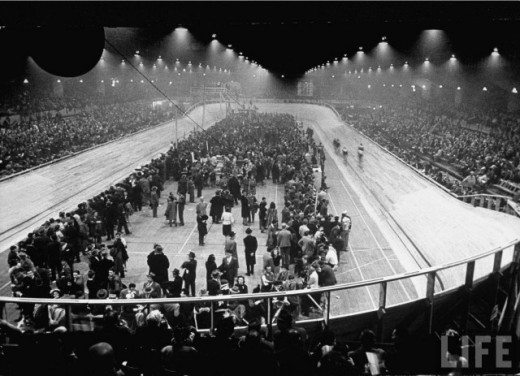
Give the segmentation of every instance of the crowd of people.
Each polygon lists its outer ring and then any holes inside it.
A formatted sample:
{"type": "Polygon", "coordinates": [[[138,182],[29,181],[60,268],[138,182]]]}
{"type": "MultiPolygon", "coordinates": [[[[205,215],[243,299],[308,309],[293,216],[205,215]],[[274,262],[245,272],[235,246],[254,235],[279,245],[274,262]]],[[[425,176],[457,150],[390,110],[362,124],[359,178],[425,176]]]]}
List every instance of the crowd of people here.
{"type": "Polygon", "coordinates": [[[118,103],[107,105],[95,105],[85,108],[71,116],[51,116],[34,119],[30,118],[15,123],[5,122],[1,125],[2,137],[0,143],[0,177],[7,176],[42,164],[106,142],[126,135],[159,123],[168,119],[168,113],[161,110],[154,110],[149,102],[131,102],[129,103],[118,103]]]}
{"type": "Polygon", "coordinates": [[[208,304],[152,304],[145,306],[132,305],[121,308],[87,305],[74,306],[72,322],[79,328],[85,328],[85,316],[97,317],[101,327],[109,320],[114,326],[110,330],[132,332],[138,338],[140,333],[167,328],[169,335],[161,345],[167,346],[178,329],[187,336],[192,325],[199,330],[210,328],[212,320],[226,328],[226,332],[236,326],[261,325],[273,320],[274,310],[269,314],[266,300],[239,299],[240,293],[308,289],[310,294],[290,297],[282,301],[272,301],[278,308],[278,315],[289,315],[290,320],[323,315],[325,297],[312,291],[321,286],[330,286],[336,283],[335,273],[342,253],[346,251],[352,222],[346,211],[340,217],[329,214],[326,190],[316,190],[312,165],[323,164],[323,149],[314,140],[312,131],[306,130],[290,115],[251,114],[232,114],[203,133],[195,133],[115,186],[79,205],[77,210],[47,221],[24,241],[12,246],[8,255],[9,272],[14,296],[38,298],[56,298],[56,305],[39,305],[24,303],[19,305],[20,314],[16,325],[3,323],[17,332],[62,332],[68,326],[64,307],[58,303],[63,296],[76,299],[123,299],[198,296],[237,295],[237,299],[218,305],[211,316],[208,304]],[[146,260],[148,267],[147,281],[141,286],[126,280],[127,244],[123,232],[130,234],[127,224],[130,214],[150,207],[152,217],[158,215],[157,205],[165,179],[178,179],[177,192],[168,194],[165,216],[170,225],[184,226],[183,207],[199,197],[195,212],[200,245],[204,245],[207,221],[222,225],[225,256],[219,264],[212,254],[205,263],[207,282],[205,286],[196,286],[197,261],[195,252],[190,252],[185,262],[170,271],[170,263],[161,245],[155,244],[146,260]],[[275,203],[256,198],[256,186],[268,179],[284,186],[284,206],[279,213],[275,203]],[[247,273],[239,273],[235,223],[231,208],[241,205],[242,226],[246,226],[246,236],[243,240],[247,273]],[[245,278],[255,275],[256,253],[261,246],[253,233],[256,212],[258,231],[267,233],[266,250],[262,257],[260,283],[250,291],[245,278]],[[201,191],[210,185],[219,188],[211,199],[209,212],[201,191]],[[88,261],[89,269],[86,275],[74,267],[80,259],[88,261]]]}
{"type": "MultiPolygon", "coordinates": [[[[262,255],[261,282],[253,291],[281,291],[332,285],[336,283],[335,274],[342,253],[346,251],[352,222],[346,211],[339,217],[328,213],[327,192],[316,190],[312,165],[323,159],[322,148],[315,143],[312,132],[303,130],[292,116],[250,113],[231,115],[203,133],[194,134],[172,147],[168,152],[132,174],[128,178],[78,206],[77,210],[48,220],[25,240],[12,246],[8,255],[9,272],[14,296],[33,297],[67,296],[77,298],[128,298],[128,288],[132,289],[131,296],[148,298],[194,296],[201,287],[196,288],[196,254],[191,251],[185,263],[169,272],[170,263],[161,246],[156,244],[147,259],[149,270],[148,279],[140,291],[135,285],[125,280],[126,263],[129,257],[124,233],[129,235],[128,220],[131,214],[149,206],[153,217],[158,216],[157,207],[165,179],[178,177],[177,192],[168,194],[165,215],[170,225],[184,226],[183,210],[185,205],[195,201],[195,189],[199,198],[196,207],[197,228],[199,232],[199,245],[203,245],[209,218],[216,224],[222,224],[226,256],[218,266],[213,254],[206,261],[207,285],[202,287],[204,294],[214,295],[248,292],[246,277],[255,275],[256,254],[259,244],[251,229],[258,211],[258,230],[267,233],[266,252],[262,255]],[[265,178],[284,185],[284,206],[279,213],[275,203],[256,199],[256,184],[264,184],[265,178]],[[230,208],[241,203],[242,226],[247,226],[244,248],[247,273],[239,275],[236,235],[233,229],[236,224],[230,208]],[[209,213],[201,190],[212,185],[220,187],[211,199],[209,213]],[[74,265],[81,260],[88,261],[89,272],[83,275],[74,265]],[[214,153],[227,155],[220,164],[214,153]]],[[[295,298],[287,303],[295,317],[311,315],[322,308],[321,295],[317,294],[301,301],[295,298]]],[[[36,324],[34,304],[20,305],[20,321],[36,324]]],[[[245,307],[240,305],[235,318],[238,323],[244,323],[245,307]]]]}
{"type": "Polygon", "coordinates": [[[422,169],[436,180],[457,193],[466,193],[483,191],[503,179],[516,183],[520,183],[520,126],[515,116],[502,113],[497,113],[493,115],[465,107],[455,108],[446,104],[409,101],[406,105],[395,101],[387,103],[381,108],[368,108],[364,110],[345,108],[340,109],[341,114],[358,129],[406,161],[422,169]],[[445,171],[452,171],[463,178],[474,175],[475,183],[470,184],[448,176],[453,174],[442,171],[435,163],[446,166],[445,171]],[[485,132],[469,129],[468,125],[477,124],[489,131],[485,132]]]}

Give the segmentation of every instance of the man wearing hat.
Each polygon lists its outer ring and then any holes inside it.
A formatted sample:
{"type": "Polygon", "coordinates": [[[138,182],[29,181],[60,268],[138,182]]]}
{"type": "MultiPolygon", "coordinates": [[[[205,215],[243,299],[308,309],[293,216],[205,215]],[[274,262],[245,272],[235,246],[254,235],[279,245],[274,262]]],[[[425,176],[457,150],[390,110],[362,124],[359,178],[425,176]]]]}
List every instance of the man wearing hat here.
{"type": "Polygon", "coordinates": [[[149,273],[147,276],[147,281],[143,284],[142,295],[143,298],[149,298],[152,293],[153,293],[159,297],[161,296],[162,290],[160,284],[155,281],[156,277],[154,273],[149,273]]]}
{"type": "Polygon", "coordinates": [[[246,236],[243,240],[245,248],[245,252],[246,266],[247,270],[246,275],[249,276],[254,275],[254,266],[256,262],[256,253],[258,246],[257,238],[251,235],[252,231],[251,228],[247,228],[245,232],[246,232],[246,236]]]}
{"type": "Polygon", "coordinates": [[[195,287],[196,275],[197,262],[195,259],[196,256],[194,252],[190,251],[188,257],[188,261],[185,261],[181,266],[184,270],[183,279],[185,284],[184,291],[186,296],[190,296],[190,289],[192,296],[196,296],[196,291],[195,287]]]}
{"type": "Polygon", "coordinates": [[[238,273],[238,263],[237,259],[233,256],[233,252],[229,249],[225,251],[225,256],[223,259],[221,264],[218,269],[222,274],[222,278],[227,280],[231,288],[234,284],[234,280],[238,273]]]}
{"type": "Polygon", "coordinates": [[[168,269],[170,265],[169,261],[167,257],[163,252],[163,248],[159,245],[156,245],[153,251],[148,255],[147,259],[147,263],[149,267],[149,272],[155,274],[155,281],[159,284],[168,281],[168,269]]]}

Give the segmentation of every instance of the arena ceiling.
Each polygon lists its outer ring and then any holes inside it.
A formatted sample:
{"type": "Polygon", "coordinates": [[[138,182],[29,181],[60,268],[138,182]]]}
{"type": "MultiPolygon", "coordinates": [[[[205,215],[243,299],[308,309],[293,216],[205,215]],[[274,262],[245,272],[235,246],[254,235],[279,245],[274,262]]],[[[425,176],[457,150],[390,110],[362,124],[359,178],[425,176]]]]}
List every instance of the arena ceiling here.
{"type": "MultiPolygon", "coordinates": [[[[520,63],[520,6],[518,2],[437,2],[55,2],[4,2],[0,4],[0,41],[6,50],[1,61],[3,73],[13,71],[30,52],[34,33],[47,26],[57,30],[56,37],[49,38],[43,43],[44,51],[65,61],[70,49],[79,48],[88,50],[90,43],[84,39],[79,43],[74,43],[73,38],[78,27],[94,28],[99,27],[129,27],[140,28],[141,32],[136,39],[126,41],[129,51],[164,35],[181,25],[185,27],[202,42],[209,42],[214,33],[223,44],[230,44],[273,73],[297,78],[307,70],[328,60],[354,53],[362,45],[366,50],[376,45],[384,34],[393,47],[405,53],[411,51],[421,30],[430,29],[442,29],[447,32],[458,56],[464,56],[468,62],[480,59],[498,45],[501,52],[514,62],[520,63]],[[68,39],[69,50],[63,47],[62,38],[68,39]]],[[[38,44],[42,48],[41,39],[38,44]]]]}

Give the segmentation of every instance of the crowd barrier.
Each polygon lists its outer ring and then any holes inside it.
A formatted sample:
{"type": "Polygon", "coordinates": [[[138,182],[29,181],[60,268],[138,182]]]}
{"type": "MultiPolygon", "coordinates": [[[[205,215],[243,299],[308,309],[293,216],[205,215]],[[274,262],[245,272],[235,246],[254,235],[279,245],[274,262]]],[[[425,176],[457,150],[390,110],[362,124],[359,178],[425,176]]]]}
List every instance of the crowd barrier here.
{"type": "MultiPolygon", "coordinates": [[[[400,306],[420,301],[429,335],[433,332],[434,310],[436,300],[455,292],[462,286],[457,286],[441,291],[436,291],[436,279],[441,271],[454,268],[465,268],[465,282],[463,286],[467,291],[471,291],[479,282],[486,280],[488,275],[496,275],[512,265],[517,269],[520,262],[520,237],[500,247],[464,259],[411,272],[402,273],[390,276],[312,289],[234,295],[148,299],[75,299],[63,298],[58,300],[9,297],[0,297],[0,305],[3,305],[2,316],[13,310],[5,307],[9,304],[59,304],[66,308],[68,329],[74,331],[74,318],[92,323],[96,318],[91,314],[79,317],[73,313],[72,307],[99,306],[135,306],[140,305],[149,306],[153,304],[192,303],[196,305],[210,307],[212,321],[209,328],[199,330],[212,330],[214,325],[213,318],[219,302],[242,301],[250,299],[257,301],[264,300],[267,307],[266,317],[270,319],[265,323],[270,330],[276,322],[276,318],[283,306],[283,302],[286,298],[294,296],[307,297],[316,312],[321,313],[320,317],[314,317],[296,322],[303,324],[322,322],[327,325],[331,324],[336,321],[335,327],[340,323],[348,323],[349,318],[361,315],[376,313],[379,327],[383,325],[387,310],[400,306]],[[332,314],[331,310],[337,299],[331,294],[378,285],[378,300],[375,308],[359,312],[332,314]],[[426,290],[415,299],[398,304],[390,305],[387,300],[388,289],[393,284],[414,278],[426,278],[426,290]],[[486,263],[478,266],[489,266],[488,258],[493,258],[492,264],[484,277],[475,277],[475,271],[477,263],[486,263]]],[[[2,317],[12,322],[13,317],[2,317]]]]}

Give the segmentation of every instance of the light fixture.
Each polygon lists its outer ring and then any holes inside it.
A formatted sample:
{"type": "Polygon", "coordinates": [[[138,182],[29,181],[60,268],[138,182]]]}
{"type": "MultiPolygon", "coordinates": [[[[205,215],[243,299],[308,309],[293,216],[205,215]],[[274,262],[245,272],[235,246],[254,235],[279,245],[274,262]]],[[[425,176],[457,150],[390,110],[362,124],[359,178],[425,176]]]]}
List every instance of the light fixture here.
{"type": "Polygon", "coordinates": [[[371,87],[370,83],[368,86],[368,89],[372,88],[371,87]]]}
{"type": "Polygon", "coordinates": [[[513,94],[517,94],[518,92],[516,88],[513,88],[512,91],[513,94]]]}
{"type": "Polygon", "coordinates": [[[457,60],[454,54],[452,54],[450,58],[451,61],[456,61],[457,60]]]}
{"type": "Polygon", "coordinates": [[[59,79],[58,78],[57,83],[61,83],[61,80],[59,79]]]}
{"type": "Polygon", "coordinates": [[[498,48],[495,47],[493,50],[492,54],[491,55],[496,57],[500,55],[498,51],[498,48]]]}
{"type": "Polygon", "coordinates": [[[138,56],[139,56],[140,52],[139,50],[136,50],[135,55],[138,56]]]}
{"type": "Polygon", "coordinates": [[[81,83],[83,83],[83,80],[81,79],[78,81],[81,83]]]}
{"type": "Polygon", "coordinates": [[[23,82],[24,84],[28,84],[29,82],[27,78],[25,78],[23,82]]]}
{"type": "Polygon", "coordinates": [[[101,80],[101,83],[104,83],[104,80],[101,80]]]}
{"type": "Polygon", "coordinates": [[[212,34],[212,38],[215,39],[217,38],[217,34],[212,34]]]}
{"type": "Polygon", "coordinates": [[[425,63],[429,63],[429,59],[427,56],[425,59],[425,63]]]}
{"type": "Polygon", "coordinates": [[[422,85],[422,88],[425,89],[426,89],[426,85],[422,85]]]}
{"type": "Polygon", "coordinates": [[[461,89],[460,85],[459,87],[458,85],[457,90],[460,91],[461,89]]]}
{"type": "Polygon", "coordinates": [[[484,86],[482,90],[484,91],[488,91],[487,87],[484,86]]]}
{"type": "Polygon", "coordinates": [[[387,38],[386,36],[383,36],[381,39],[382,42],[385,42],[387,38]]]}
{"type": "Polygon", "coordinates": [[[442,90],[443,86],[444,85],[439,85],[439,89],[440,87],[442,90]]]}

